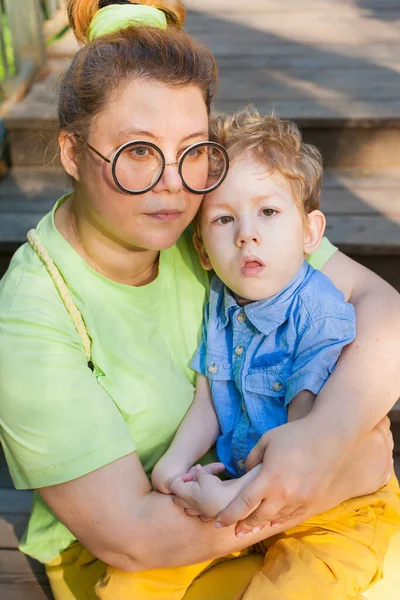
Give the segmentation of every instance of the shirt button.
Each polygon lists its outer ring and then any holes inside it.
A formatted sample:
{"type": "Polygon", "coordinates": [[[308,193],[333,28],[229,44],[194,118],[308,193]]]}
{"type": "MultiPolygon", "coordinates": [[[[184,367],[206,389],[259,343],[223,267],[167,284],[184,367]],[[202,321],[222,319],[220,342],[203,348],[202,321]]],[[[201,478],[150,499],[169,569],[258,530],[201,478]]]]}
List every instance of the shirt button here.
{"type": "Polygon", "coordinates": [[[245,464],[246,464],[244,459],[240,459],[239,461],[238,459],[237,465],[240,470],[243,470],[245,468],[245,464]]]}
{"type": "Polygon", "coordinates": [[[208,372],[211,374],[216,374],[218,369],[217,365],[215,364],[211,364],[208,368],[208,372]]]}
{"type": "Polygon", "coordinates": [[[240,312],[237,317],[238,321],[242,323],[246,321],[246,317],[247,318],[245,313],[244,312],[240,312]]]}
{"type": "Polygon", "coordinates": [[[281,382],[275,382],[273,385],[273,390],[276,392],[280,392],[282,390],[283,386],[281,382]]]}
{"type": "Polygon", "coordinates": [[[239,345],[235,348],[235,353],[238,357],[239,356],[243,354],[243,350],[244,350],[243,346],[239,345]]]}

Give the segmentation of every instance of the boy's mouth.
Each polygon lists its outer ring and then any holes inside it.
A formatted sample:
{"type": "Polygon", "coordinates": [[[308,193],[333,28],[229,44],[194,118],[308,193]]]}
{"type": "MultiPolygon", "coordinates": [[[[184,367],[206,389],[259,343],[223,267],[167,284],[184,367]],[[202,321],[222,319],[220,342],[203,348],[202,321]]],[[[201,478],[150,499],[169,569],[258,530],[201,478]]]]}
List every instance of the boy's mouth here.
{"type": "Polygon", "coordinates": [[[243,275],[252,277],[257,276],[264,270],[265,266],[264,262],[258,257],[253,255],[242,257],[240,265],[240,270],[243,275]]]}

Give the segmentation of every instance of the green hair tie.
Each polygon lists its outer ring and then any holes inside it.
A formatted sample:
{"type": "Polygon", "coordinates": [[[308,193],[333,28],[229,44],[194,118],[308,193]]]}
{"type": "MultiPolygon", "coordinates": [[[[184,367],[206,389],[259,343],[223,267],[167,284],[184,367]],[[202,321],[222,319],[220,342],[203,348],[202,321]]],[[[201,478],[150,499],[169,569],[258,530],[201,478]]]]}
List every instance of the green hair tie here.
{"type": "Polygon", "coordinates": [[[101,36],[116,32],[134,25],[156,27],[162,29],[167,29],[167,20],[164,12],[152,6],[136,4],[126,5],[120,5],[116,4],[107,6],[97,11],[90,24],[88,32],[88,39],[91,41],[101,36]]]}

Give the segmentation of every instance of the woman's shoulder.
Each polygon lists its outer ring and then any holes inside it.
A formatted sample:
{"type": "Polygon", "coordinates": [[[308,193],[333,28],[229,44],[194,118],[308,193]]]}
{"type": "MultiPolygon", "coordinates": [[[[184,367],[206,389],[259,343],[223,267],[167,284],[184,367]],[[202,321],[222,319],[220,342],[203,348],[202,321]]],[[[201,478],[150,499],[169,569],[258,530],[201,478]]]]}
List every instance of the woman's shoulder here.
{"type": "Polygon", "coordinates": [[[43,301],[54,302],[57,298],[57,293],[45,267],[31,247],[29,243],[26,243],[20,247],[14,255],[10,263],[9,268],[0,282],[0,318],[9,312],[20,311],[28,311],[37,307],[38,301],[43,301]]]}

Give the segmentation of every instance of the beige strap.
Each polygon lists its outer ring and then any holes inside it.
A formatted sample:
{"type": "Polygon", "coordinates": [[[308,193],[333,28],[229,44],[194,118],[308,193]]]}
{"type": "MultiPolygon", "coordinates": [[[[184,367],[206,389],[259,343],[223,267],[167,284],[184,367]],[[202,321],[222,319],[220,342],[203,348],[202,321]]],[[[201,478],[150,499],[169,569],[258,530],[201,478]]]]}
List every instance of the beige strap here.
{"type": "Polygon", "coordinates": [[[27,238],[31,246],[45,266],[66,308],[72,319],[77,332],[81,339],[88,363],[91,363],[91,343],[83,318],[72,297],[59,270],[41,242],[36,230],[32,229],[27,233],[27,238]]]}

